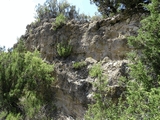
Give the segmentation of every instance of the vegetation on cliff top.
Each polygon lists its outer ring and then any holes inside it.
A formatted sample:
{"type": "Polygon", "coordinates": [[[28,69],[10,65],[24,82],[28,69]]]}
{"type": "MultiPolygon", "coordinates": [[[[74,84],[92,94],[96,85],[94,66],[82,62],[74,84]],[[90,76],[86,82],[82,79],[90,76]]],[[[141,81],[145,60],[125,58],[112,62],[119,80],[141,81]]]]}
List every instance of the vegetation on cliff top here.
{"type": "Polygon", "coordinates": [[[36,14],[35,18],[38,19],[42,20],[46,18],[55,18],[61,14],[64,15],[67,20],[71,20],[73,19],[81,21],[87,20],[90,17],[84,14],[80,14],[78,10],[77,11],[76,6],[70,4],[70,2],[69,4],[67,0],[60,1],[56,0],[46,0],[46,2],[42,5],[38,4],[36,7],[36,14]]]}
{"type": "Polygon", "coordinates": [[[131,0],[133,1],[125,0],[90,0],[91,4],[93,4],[93,3],[98,7],[98,11],[104,16],[109,16],[111,14],[115,14],[119,12],[119,11],[123,11],[123,12],[131,14],[139,12],[145,12],[146,10],[142,4],[143,2],[143,4],[147,4],[151,2],[150,0],[131,0]]]}

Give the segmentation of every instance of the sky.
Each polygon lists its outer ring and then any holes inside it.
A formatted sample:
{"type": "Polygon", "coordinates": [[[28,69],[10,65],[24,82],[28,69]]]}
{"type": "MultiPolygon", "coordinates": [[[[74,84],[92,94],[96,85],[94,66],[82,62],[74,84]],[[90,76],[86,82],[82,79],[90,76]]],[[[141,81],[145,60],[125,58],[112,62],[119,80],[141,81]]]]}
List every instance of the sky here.
{"type": "MultiPolygon", "coordinates": [[[[27,25],[34,21],[35,10],[35,6],[39,3],[42,4],[47,0],[0,0],[0,47],[6,46],[4,47],[9,48],[11,48],[17,41],[17,37],[18,39],[21,35],[25,34],[26,28],[27,25]]],[[[80,9],[80,13],[84,13],[88,15],[94,15],[95,12],[97,12],[97,9],[95,5],[91,5],[90,2],[90,0],[68,0],[68,2],[72,5],[76,5],[76,7],[80,9]]]]}

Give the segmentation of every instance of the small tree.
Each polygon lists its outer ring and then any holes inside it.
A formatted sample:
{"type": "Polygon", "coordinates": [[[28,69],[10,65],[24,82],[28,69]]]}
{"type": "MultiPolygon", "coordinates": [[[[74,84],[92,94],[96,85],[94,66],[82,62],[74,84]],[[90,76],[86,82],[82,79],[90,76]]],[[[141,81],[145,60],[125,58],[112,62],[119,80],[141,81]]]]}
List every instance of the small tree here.
{"type": "Polygon", "coordinates": [[[65,0],[58,2],[58,0],[48,0],[42,5],[38,4],[36,7],[36,14],[35,18],[38,19],[43,20],[41,19],[48,18],[56,18],[58,15],[63,14],[66,18],[70,20],[71,19],[76,19],[79,13],[78,12],[76,9],[77,8],[73,5],[71,5],[65,0]]]}
{"type": "Polygon", "coordinates": [[[57,52],[60,57],[64,57],[65,58],[69,56],[71,54],[72,50],[72,46],[67,42],[60,42],[62,43],[58,43],[57,46],[57,52]]]}
{"type": "Polygon", "coordinates": [[[117,13],[118,9],[125,10],[125,11],[130,13],[131,12],[133,11],[138,12],[142,11],[143,12],[146,10],[142,7],[141,3],[148,3],[151,1],[149,0],[132,0],[132,2],[128,0],[90,0],[91,4],[93,4],[93,3],[98,7],[98,11],[104,16],[108,15],[106,16],[109,16],[112,12],[112,14],[115,13],[113,14],[117,13]],[[122,6],[123,4],[123,8],[122,6]]]}
{"type": "Polygon", "coordinates": [[[160,52],[159,48],[160,44],[160,10],[159,8],[160,2],[157,1],[159,0],[152,0],[152,4],[151,4],[145,7],[150,10],[150,14],[148,17],[141,21],[142,27],[139,29],[137,37],[131,37],[129,41],[130,45],[131,45],[137,49],[135,52],[136,52],[136,56],[134,56],[138,59],[135,61],[134,59],[132,60],[135,64],[132,65],[133,70],[135,75],[133,75],[137,78],[138,82],[139,80],[149,89],[158,85],[160,72],[160,63],[159,65],[160,57],[160,52]],[[146,71],[146,73],[145,74],[141,74],[136,72],[138,68],[144,69],[140,71],[146,71]]]}
{"type": "MultiPolygon", "coordinates": [[[[46,90],[48,90],[50,85],[53,80],[53,76],[52,78],[51,73],[53,70],[53,65],[50,65],[46,63],[40,58],[40,54],[36,51],[32,53],[26,51],[23,41],[19,41],[19,43],[17,47],[12,50],[14,51],[6,52],[1,52],[0,55],[0,84],[0,107],[3,108],[3,111],[7,111],[6,113],[6,117],[12,116],[15,115],[15,117],[21,115],[27,116],[32,107],[36,109],[36,106],[42,105],[45,100],[47,94],[46,90]],[[32,99],[30,104],[33,105],[30,109],[26,109],[22,108],[27,105],[23,102],[28,101],[28,99],[32,99]],[[22,101],[20,100],[23,99],[22,101]],[[40,101],[38,102],[35,101],[40,101]]],[[[35,113],[35,111],[32,111],[32,116],[35,113]]]]}
{"type": "Polygon", "coordinates": [[[52,23],[53,27],[54,31],[55,30],[65,24],[66,20],[66,17],[62,14],[61,14],[56,17],[56,21],[52,23]]]}

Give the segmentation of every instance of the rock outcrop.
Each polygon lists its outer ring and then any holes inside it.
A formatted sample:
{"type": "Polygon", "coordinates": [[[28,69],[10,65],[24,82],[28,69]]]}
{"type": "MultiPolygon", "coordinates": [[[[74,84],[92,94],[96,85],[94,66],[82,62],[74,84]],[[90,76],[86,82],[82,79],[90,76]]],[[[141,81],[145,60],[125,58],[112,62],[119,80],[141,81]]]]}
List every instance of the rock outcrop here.
{"type": "Polygon", "coordinates": [[[140,26],[140,20],[143,15],[134,15],[129,18],[118,15],[111,18],[104,19],[100,21],[88,22],[83,23],[73,20],[67,23],[61,27],[56,30],[53,30],[52,23],[56,19],[46,19],[38,23],[28,25],[26,29],[26,33],[21,37],[25,42],[26,46],[28,50],[32,51],[36,49],[40,51],[43,59],[55,65],[55,77],[56,81],[53,86],[55,93],[55,104],[56,104],[59,117],[56,119],[75,119],[82,120],[87,109],[87,104],[92,103],[92,95],[93,89],[92,82],[96,81],[96,78],[91,78],[88,73],[89,70],[92,65],[101,61],[102,65],[103,73],[107,76],[108,86],[116,87],[115,91],[110,95],[115,97],[115,96],[120,94],[118,85],[118,78],[122,75],[127,77],[127,66],[126,53],[132,49],[131,47],[127,45],[127,36],[136,35],[137,31],[140,26]],[[57,44],[63,41],[67,41],[73,48],[71,54],[68,58],[64,59],[60,58],[57,52],[57,44]],[[73,67],[73,63],[79,61],[84,61],[87,65],[76,71],[73,67]]]}
{"type": "Polygon", "coordinates": [[[71,21],[56,30],[53,30],[52,25],[53,20],[51,19],[47,20],[49,19],[44,20],[39,23],[32,24],[27,26],[26,34],[21,37],[25,40],[26,44],[28,50],[33,50],[36,48],[41,52],[42,56],[42,58],[44,58],[48,61],[52,61],[58,56],[56,48],[57,44],[58,43],[62,41],[69,41],[69,42],[73,47],[72,53],[71,56],[76,56],[76,58],[80,60],[88,57],[92,57],[94,59],[98,61],[103,59],[104,57],[108,56],[111,60],[123,59],[125,58],[125,54],[129,51],[129,47],[127,45],[127,41],[126,37],[131,35],[135,35],[138,29],[140,24],[139,23],[141,17],[139,15],[135,15],[130,18],[126,19],[121,16],[117,15],[117,16],[99,21],[81,23],[74,20],[71,21]]]}

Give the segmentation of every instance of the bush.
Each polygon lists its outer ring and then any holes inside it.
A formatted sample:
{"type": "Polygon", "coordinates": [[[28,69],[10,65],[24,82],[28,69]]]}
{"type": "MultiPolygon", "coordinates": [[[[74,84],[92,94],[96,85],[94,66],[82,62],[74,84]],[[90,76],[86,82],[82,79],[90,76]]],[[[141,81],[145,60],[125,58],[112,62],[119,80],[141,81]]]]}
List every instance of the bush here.
{"type": "Polygon", "coordinates": [[[135,58],[131,59],[134,64],[131,65],[133,75],[137,81],[142,82],[145,87],[145,88],[149,90],[150,88],[159,86],[158,83],[160,79],[159,77],[160,73],[160,63],[159,65],[160,57],[160,53],[159,49],[160,43],[160,24],[159,26],[160,12],[159,7],[160,3],[156,0],[152,0],[152,4],[146,6],[149,11],[150,9],[150,16],[149,16],[141,21],[141,24],[143,26],[139,29],[137,37],[131,37],[129,38],[129,42],[130,46],[132,46],[138,50],[134,50],[137,61],[135,58]],[[144,72],[140,72],[145,70],[145,74],[141,74],[144,73],[144,72]],[[138,70],[142,70],[140,71],[136,71],[138,70]]]}
{"type": "Polygon", "coordinates": [[[107,87],[107,79],[105,75],[102,75],[102,71],[103,72],[101,68],[101,64],[100,63],[98,64],[94,64],[91,69],[90,68],[89,74],[91,77],[95,77],[98,78],[96,82],[93,83],[93,84],[96,89],[94,92],[93,96],[95,101],[95,103],[89,105],[88,107],[88,111],[87,111],[85,116],[85,120],[105,120],[106,116],[107,116],[106,111],[109,108],[107,108],[111,103],[111,99],[106,99],[107,87]]]}
{"type": "Polygon", "coordinates": [[[94,64],[91,69],[90,68],[89,75],[92,77],[102,77],[102,73],[101,64],[94,64]]]}
{"type": "Polygon", "coordinates": [[[58,43],[57,46],[57,52],[60,57],[64,57],[65,58],[67,57],[71,54],[72,48],[71,44],[70,46],[68,42],[60,42],[62,43],[58,43]]]}
{"type": "Polygon", "coordinates": [[[85,66],[86,66],[86,62],[82,61],[84,62],[75,62],[73,65],[74,70],[75,69],[79,69],[85,66]]]}
{"type": "Polygon", "coordinates": [[[58,15],[63,14],[66,18],[70,20],[72,19],[76,19],[79,13],[77,11],[75,6],[71,5],[65,0],[61,1],[55,0],[48,0],[42,5],[38,4],[36,7],[36,14],[35,18],[37,19],[39,18],[41,20],[45,18],[56,18],[58,15]]]}
{"type": "Polygon", "coordinates": [[[88,16],[82,13],[81,15],[79,12],[79,10],[76,10],[76,6],[72,5],[65,0],[57,1],[59,0],[48,0],[42,5],[38,4],[36,7],[36,14],[35,18],[40,20],[40,21],[46,18],[55,18],[61,14],[65,16],[64,17],[67,19],[65,20],[73,20],[71,19],[77,20],[83,22],[88,21],[90,16],[88,16]]]}
{"type": "Polygon", "coordinates": [[[56,21],[52,23],[53,27],[54,31],[55,30],[61,26],[66,22],[66,17],[62,14],[61,14],[56,17],[56,21]]]}
{"type": "Polygon", "coordinates": [[[107,93],[107,88],[105,83],[103,81],[100,87],[100,84],[98,87],[98,92],[97,90],[94,94],[95,103],[90,105],[88,111],[86,112],[85,119],[88,120],[129,120],[140,120],[142,119],[147,120],[151,119],[155,120],[159,119],[160,115],[159,114],[160,110],[159,107],[160,109],[159,103],[160,105],[160,88],[152,88],[150,92],[146,91],[144,87],[140,85],[136,82],[131,82],[127,84],[127,91],[125,94],[125,99],[122,99],[122,95],[119,99],[117,104],[113,103],[112,99],[105,96],[106,91],[107,93]]]}
{"type": "Polygon", "coordinates": [[[90,0],[90,3],[93,4],[93,3],[98,7],[98,11],[104,16],[110,16],[111,14],[115,14],[119,11],[118,10],[126,11],[122,13],[122,14],[127,12],[131,14],[138,12],[144,12],[147,10],[145,9],[144,8],[141,3],[145,3],[146,4],[150,3],[150,0],[134,0],[131,2],[128,0],[90,0]]]}
{"type": "Polygon", "coordinates": [[[23,41],[19,41],[19,43],[16,48],[15,48],[11,51],[5,52],[1,52],[0,61],[0,107],[3,108],[3,111],[6,111],[6,117],[9,118],[24,117],[28,115],[33,115],[28,117],[31,118],[35,116],[36,112],[35,108],[39,108],[36,106],[40,106],[45,103],[45,101],[49,98],[46,98],[48,94],[47,90],[51,89],[50,88],[50,85],[53,80],[53,76],[52,78],[51,73],[53,70],[53,65],[50,65],[46,63],[40,58],[40,54],[36,51],[31,53],[31,52],[26,51],[23,41]],[[24,107],[27,106],[24,102],[29,100],[27,99],[31,99],[29,104],[27,102],[28,106],[30,104],[30,108],[24,107]],[[32,114],[28,113],[32,111],[32,114]],[[34,110],[30,109],[34,108],[34,110]]]}

